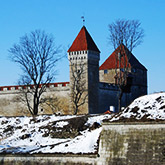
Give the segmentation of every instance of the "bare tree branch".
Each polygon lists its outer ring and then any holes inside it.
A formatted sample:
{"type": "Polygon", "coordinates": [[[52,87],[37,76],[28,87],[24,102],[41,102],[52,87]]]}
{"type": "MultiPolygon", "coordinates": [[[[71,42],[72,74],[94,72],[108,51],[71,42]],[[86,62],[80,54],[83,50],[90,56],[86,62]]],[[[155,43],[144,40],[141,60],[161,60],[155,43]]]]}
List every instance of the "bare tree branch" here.
{"type": "Polygon", "coordinates": [[[70,59],[71,75],[72,79],[71,80],[71,100],[74,106],[73,105],[74,110],[74,114],[77,114],[79,110],[79,107],[83,105],[86,102],[88,94],[87,90],[87,86],[85,77],[86,69],[87,69],[85,65],[86,65],[83,61],[83,60],[74,62],[74,64],[70,59]]]}
{"type": "Polygon", "coordinates": [[[143,40],[144,35],[144,31],[141,27],[141,23],[137,20],[131,20],[119,19],[109,25],[109,33],[110,31],[109,38],[110,43],[114,48],[115,50],[118,49],[118,51],[116,51],[115,58],[116,62],[115,67],[115,73],[116,85],[118,85],[119,91],[118,104],[118,108],[120,112],[121,106],[121,100],[125,86],[127,85],[127,81],[128,75],[130,72],[129,64],[130,54],[134,48],[141,44],[143,40]],[[124,52],[124,44],[129,50],[130,52],[126,52],[124,52]]]}
{"type": "Polygon", "coordinates": [[[38,113],[38,109],[40,102],[40,98],[42,94],[46,89],[46,85],[52,81],[54,77],[55,67],[56,62],[61,58],[58,54],[58,48],[55,47],[54,40],[53,36],[46,34],[44,31],[36,30],[31,32],[31,33],[27,35],[27,34],[20,38],[20,40],[19,44],[14,44],[14,46],[8,50],[11,55],[11,60],[19,64],[23,72],[23,75],[19,84],[19,85],[23,85],[26,86],[24,91],[22,90],[23,93],[29,110],[32,115],[37,115],[38,113]],[[32,85],[33,83],[33,88],[29,90],[26,90],[32,85]],[[31,102],[29,96],[30,94],[33,99],[31,102]]]}
{"type": "Polygon", "coordinates": [[[131,20],[119,19],[114,22],[108,25],[109,27],[109,33],[110,31],[109,38],[110,44],[113,45],[114,49],[115,49],[122,44],[124,44],[132,53],[132,50],[143,42],[144,32],[144,31],[141,27],[141,23],[137,20],[131,20]]]}

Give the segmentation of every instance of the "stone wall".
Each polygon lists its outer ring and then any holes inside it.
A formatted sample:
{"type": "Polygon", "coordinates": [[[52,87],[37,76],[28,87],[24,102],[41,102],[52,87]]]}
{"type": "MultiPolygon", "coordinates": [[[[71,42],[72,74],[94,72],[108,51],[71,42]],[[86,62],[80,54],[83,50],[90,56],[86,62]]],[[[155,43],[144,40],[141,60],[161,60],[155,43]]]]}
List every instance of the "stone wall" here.
{"type": "Polygon", "coordinates": [[[160,124],[152,123],[145,123],[147,124],[141,123],[117,123],[113,124],[108,123],[103,125],[103,129],[101,135],[99,150],[100,159],[99,160],[99,164],[124,165],[160,165],[165,164],[165,123],[158,123],[160,124]]]}
{"type": "MultiPolygon", "coordinates": [[[[115,89],[115,78],[114,78],[116,74],[115,71],[115,69],[110,69],[108,70],[99,70],[100,82],[100,93],[99,97],[100,107],[102,107],[102,109],[99,109],[99,111],[104,112],[109,109],[109,106],[114,106],[117,111],[118,107],[118,99],[119,93],[117,87],[115,89]]],[[[124,107],[128,106],[135,99],[139,97],[147,94],[147,71],[145,70],[140,69],[136,68],[132,68],[130,71],[130,72],[127,79],[127,85],[125,88],[122,98],[121,102],[121,106],[124,107]]]]}
{"type": "Polygon", "coordinates": [[[68,54],[68,58],[72,59],[69,62],[70,74],[70,93],[69,100],[70,98],[69,107],[69,111],[73,113],[71,114],[74,114],[75,106],[75,104],[79,97],[81,92],[82,92],[80,99],[77,104],[78,105],[84,102],[85,99],[85,103],[78,107],[80,113],[81,110],[81,113],[79,114],[88,114],[88,80],[88,74],[87,69],[88,71],[87,58],[87,51],[82,51],[81,56],[82,54],[83,59],[82,60],[79,56],[78,58],[78,52],[68,54]],[[80,79],[79,85],[77,85],[77,83],[80,79]]]}
{"type": "Polygon", "coordinates": [[[70,107],[70,112],[73,108],[73,105],[71,105],[73,101],[72,93],[75,91],[81,95],[81,92],[83,91],[83,95],[82,95],[80,100],[78,104],[81,104],[85,98],[85,103],[81,106],[79,108],[81,112],[81,113],[78,114],[86,114],[91,113],[89,114],[98,113],[99,109],[99,104],[98,106],[99,100],[99,64],[100,56],[99,52],[91,51],[92,50],[87,50],[85,51],[80,51],[68,52],[68,57],[70,64],[70,86],[71,90],[70,107]],[[79,74],[80,78],[80,83],[82,87],[83,90],[82,91],[79,92],[75,90],[75,80],[76,80],[79,74]],[[84,94],[85,97],[83,97],[84,94]]]}
{"type": "MultiPolygon", "coordinates": [[[[132,79],[131,82],[127,82],[132,84],[129,85],[139,86],[143,86],[147,87],[147,72],[146,70],[138,69],[137,68],[135,69],[129,70],[129,75],[132,79]]],[[[108,83],[111,84],[115,84],[116,82],[115,83],[116,70],[114,69],[110,69],[108,70],[99,70],[99,74],[100,82],[108,83]]],[[[118,72],[119,72],[118,68],[117,71],[118,72]]]]}
{"type": "Polygon", "coordinates": [[[16,165],[97,165],[97,155],[90,155],[92,154],[85,155],[63,154],[65,155],[59,154],[44,154],[26,155],[11,155],[7,154],[9,155],[0,155],[0,164],[3,165],[11,165],[9,164],[16,165]]]}
{"type": "MultiPolygon", "coordinates": [[[[103,113],[111,108],[109,107],[114,105],[116,112],[118,108],[118,94],[119,94],[117,86],[111,84],[100,82],[99,84],[97,83],[93,83],[91,82],[89,86],[89,97],[87,97],[86,102],[86,103],[79,108],[79,114],[84,114],[91,113],[95,114],[99,113],[103,113]],[[93,107],[91,111],[89,111],[89,107],[93,107]]],[[[58,105],[57,105],[55,110],[50,109],[50,107],[46,106],[39,107],[39,114],[50,114],[54,113],[61,114],[73,114],[73,108],[71,108],[70,87],[70,86],[69,82],[64,82],[62,83],[53,83],[48,86],[45,93],[43,93],[43,97],[57,97],[58,101],[58,105]]],[[[20,88],[23,88],[23,86],[7,86],[3,87],[0,87],[0,116],[15,116],[30,115],[30,114],[25,103],[24,105],[18,98],[20,95],[20,88]]],[[[141,96],[141,93],[146,93],[146,87],[138,86],[132,86],[131,88],[131,92],[129,93],[124,93],[122,97],[122,107],[124,107],[128,105],[135,99],[140,96],[141,96]]],[[[89,75],[90,79],[93,77],[97,79],[98,77],[99,76],[95,76],[89,75]]],[[[95,69],[93,69],[93,73],[95,69]]]]}
{"type": "Polygon", "coordinates": [[[116,73],[115,69],[111,69],[109,70],[99,70],[99,74],[100,82],[110,83],[115,84],[115,79],[114,78],[116,74],[116,73]]]}
{"type": "MultiPolygon", "coordinates": [[[[99,109],[98,113],[103,113],[111,108],[109,107],[111,106],[115,107],[115,112],[119,111],[118,110],[118,103],[119,91],[118,87],[114,84],[110,84],[101,82],[99,84],[99,109]]],[[[135,85],[130,87],[130,92],[124,92],[122,96],[121,105],[121,107],[126,107],[130,104],[137,98],[143,95],[146,95],[147,93],[147,87],[145,86],[137,86],[135,85]]]]}
{"type": "Polygon", "coordinates": [[[104,123],[99,142],[99,146],[98,153],[92,154],[35,154],[31,155],[25,154],[19,154],[15,155],[7,154],[0,154],[0,164],[3,165],[13,164],[14,165],[23,165],[21,164],[33,165],[37,164],[44,165],[51,165],[55,164],[64,165],[78,165],[76,164],[83,165],[161,165],[165,164],[165,122],[159,123],[153,123],[104,123]]]}
{"type": "Polygon", "coordinates": [[[115,108],[116,110],[118,106],[117,107],[118,103],[118,90],[117,86],[110,84],[104,83],[100,83],[99,86],[99,113],[103,113],[110,109],[110,106],[114,106],[115,108]]]}
{"type": "MultiPolygon", "coordinates": [[[[23,88],[23,86],[7,86],[5,87],[0,87],[1,91],[0,92],[0,116],[17,116],[30,115],[30,114],[25,103],[24,103],[18,98],[21,97],[20,88],[23,88]]],[[[69,104],[69,83],[67,82],[63,82],[65,83],[55,83],[49,84],[49,85],[46,90],[46,92],[44,92],[42,97],[57,97],[58,101],[58,106],[55,106],[58,108],[59,106],[59,109],[54,109],[53,111],[50,107],[46,106],[39,107],[39,114],[44,114],[61,113],[68,114],[69,104]]]]}
{"type": "Polygon", "coordinates": [[[89,60],[88,63],[88,101],[89,111],[87,111],[91,114],[94,114],[98,112],[99,110],[99,96],[100,98],[99,93],[99,61],[97,60],[89,60]]]}

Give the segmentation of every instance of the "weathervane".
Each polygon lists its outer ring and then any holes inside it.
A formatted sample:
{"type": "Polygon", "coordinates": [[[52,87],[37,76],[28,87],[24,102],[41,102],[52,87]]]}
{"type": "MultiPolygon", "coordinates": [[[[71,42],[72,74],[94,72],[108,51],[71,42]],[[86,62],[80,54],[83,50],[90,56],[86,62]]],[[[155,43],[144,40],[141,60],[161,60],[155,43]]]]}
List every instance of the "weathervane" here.
{"type": "Polygon", "coordinates": [[[83,27],[85,23],[85,19],[83,15],[81,18],[83,22],[83,27]]]}

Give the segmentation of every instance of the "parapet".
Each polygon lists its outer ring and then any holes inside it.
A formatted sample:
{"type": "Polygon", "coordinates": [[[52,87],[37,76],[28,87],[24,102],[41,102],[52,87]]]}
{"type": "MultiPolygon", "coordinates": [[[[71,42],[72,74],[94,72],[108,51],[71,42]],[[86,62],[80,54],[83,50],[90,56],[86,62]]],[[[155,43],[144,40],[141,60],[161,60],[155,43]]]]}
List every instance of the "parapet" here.
{"type": "MultiPolygon", "coordinates": [[[[15,91],[15,92],[19,92],[19,90],[29,88],[29,89],[33,89],[34,87],[34,85],[29,85],[28,87],[23,85],[17,85],[13,86],[0,86],[0,93],[8,92],[6,93],[10,92],[11,93],[15,91]]],[[[49,88],[50,90],[54,88],[62,88],[60,87],[64,88],[68,88],[69,86],[69,82],[60,82],[56,83],[50,83],[46,85],[48,90],[49,88]]],[[[42,86],[42,84],[40,84],[39,88],[43,87],[42,86]]]]}

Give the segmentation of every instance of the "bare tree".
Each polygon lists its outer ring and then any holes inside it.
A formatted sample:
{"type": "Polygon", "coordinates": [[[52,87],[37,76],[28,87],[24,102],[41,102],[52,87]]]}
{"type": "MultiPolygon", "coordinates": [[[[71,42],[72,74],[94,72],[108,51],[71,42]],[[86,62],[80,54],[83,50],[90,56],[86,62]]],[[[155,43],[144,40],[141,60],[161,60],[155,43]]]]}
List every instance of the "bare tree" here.
{"type": "Polygon", "coordinates": [[[77,59],[75,63],[72,63],[70,60],[71,77],[72,77],[71,82],[71,101],[73,105],[74,111],[75,116],[78,113],[79,109],[80,106],[84,105],[87,99],[88,94],[86,78],[85,79],[86,71],[86,64],[81,60],[82,61],[77,61],[77,59]]]}
{"type": "Polygon", "coordinates": [[[141,27],[141,23],[137,20],[131,20],[119,19],[109,24],[109,33],[110,31],[109,40],[111,45],[113,45],[114,49],[115,49],[122,44],[124,44],[132,53],[132,50],[143,42],[144,32],[144,31],[141,27]]]}
{"type": "Polygon", "coordinates": [[[130,55],[133,49],[142,43],[144,35],[144,31],[141,27],[141,23],[137,20],[131,20],[119,19],[109,25],[109,33],[110,31],[109,39],[111,46],[112,44],[115,50],[118,48],[117,52],[116,50],[115,58],[116,62],[115,73],[116,84],[117,84],[119,89],[118,104],[118,111],[120,111],[121,107],[121,101],[123,93],[123,92],[127,84],[128,75],[131,71],[130,70],[129,62],[130,58],[130,55]],[[127,47],[128,49],[130,51],[127,51],[127,47]],[[125,47],[126,45],[126,49],[125,47]]]}
{"type": "Polygon", "coordinates": [[[49,96],[47,97],[41,98],[41,106],[44,107],[46,106],[50,108],[53,114],[56,114],[56,111],[57,113],[60,109],[60,105],[59,107],[60,101],[59,103],[59,98],[55,96],[49,96]]]}
{"type": "Polygon", "coordinates": [[[69,105],[68,99],[66,97],[57,95],[55,94],[47,96],[46,96],[42,98],[41,99],[41,107],[44,109],[49,109],[51,110],[53,114],[61,114],[61,113],[63,114],[68,113],[69,105]]]}
{"type": "Polygon", "coordinates": [[[121,109],[121,101],[123,94],[123,93],[125,90],[127,86],[129,73],[131,73],[130,64],[129,65],[130,54],[131,52],[126,48],[125,47],[122,43],[117,49],[116,53],[115,54],[115,62],[116,60],[115,66],[116,64],[115,69],[115,83],[118,87],[119,91],[118,98],[118,111],[122,110],[121,109]]]}
{"type": "Polygon", "coordinates": [[[45,92],[47,84],[51,82],[53,79],[55,75],[55,65],[59,58],[58,52],[58,48],[55,47],[54,40],[53,36],[45,33],[44,31],[36,30],[34,31],[33,31],[29,34],[27,34],[20,38],[20,40],[19,44],[14,44],[12,48],[9,49],[9,53],[11,54],[11,60],[19,64],[23,72],[23,73],[19,82],[19,85],[22,85],[22,89],[21,91],[24,96],[24,101],[26,101],[28,109],[32,115],[37,115],[38,113],[38,109],[40,102],[41,95],[45,92]]]}

